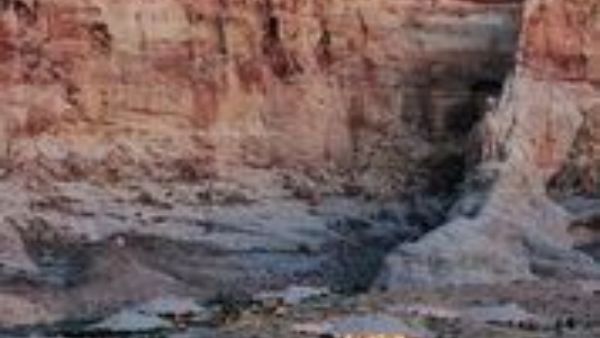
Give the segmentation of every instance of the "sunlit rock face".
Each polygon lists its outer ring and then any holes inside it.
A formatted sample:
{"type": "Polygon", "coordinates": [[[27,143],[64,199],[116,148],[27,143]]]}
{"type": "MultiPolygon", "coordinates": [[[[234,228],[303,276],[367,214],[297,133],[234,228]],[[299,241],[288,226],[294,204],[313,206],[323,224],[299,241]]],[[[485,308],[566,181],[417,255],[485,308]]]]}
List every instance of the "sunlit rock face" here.
{"type": "Polygon", "coordinates": [[[597,82],[600,77],[598,66],[600,58],[600,47],[597,42],[600,31],[600,17],[598,5],[595,1],[582,0],[576,1],[550,1],[531,1],[527,11],[522,52],[522,57],[523,62],[540,74],[558,79],[597,82]]]}
{"type": "Polygon", "coordinates": [[[2,161],[8,171],[66,179],[95,176],[110,180],[133,176],[172,178],[200,178],[237,167],[268,168],[330,168],[355,172],[365,185],[404,186],[413,166],[431,155],[431,142],[465,133],[475,121],[481,97],[497,91],[514,58],[520,6],[513,1],[442,1],[436,4],[420,1],[312,1],[230,1],[154,0],[150,1],[74,0],[26,1],[3,0],[0,17],[0,58],[2,122],[2,161]]]}
{"type": "Polygon", "coordinates": [[[583,87],[580,94],[579,103],[585,122],[579,131],[570,153],[569,160],[551,182],[550,186],[552,194],[563,199],[575,195],[594,198],[598,197],[600,154],[597,146],[599,138],[600,122],[598,113],[600,109],[598,98],[598,82],[600,75],[598,68],[600,64],[600,46],[598,38],[600,34],[600,5],[593,1],[576,1],[565,3],[554,1],[547,1],[547,3],[541,2],[531,8],[528,18],[529,23],[525,37],[523,57],[540,76],[556,80],[564,80],[575,86],[583,87]]]}

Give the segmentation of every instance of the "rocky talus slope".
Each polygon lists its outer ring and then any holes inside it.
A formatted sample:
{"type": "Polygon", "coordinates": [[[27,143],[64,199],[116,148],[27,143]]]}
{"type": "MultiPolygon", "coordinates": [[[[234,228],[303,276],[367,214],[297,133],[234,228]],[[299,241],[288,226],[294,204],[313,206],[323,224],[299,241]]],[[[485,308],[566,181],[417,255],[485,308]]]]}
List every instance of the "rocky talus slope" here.
{"type": "Polygon", "coordinates": [[[259,291],[297,284],[326,288],[342,294],[419,286],[502,283],[556,279],[600,279],[597,220],[600,215],[600,154],[596,149],[600,70],[600,7],[592,0],[379,0],[200,0],[1,0],[0,5],[0,222],[0,328],[103,317],[128,306],[167,296],[188,297],[227,307],[259,291]]]}

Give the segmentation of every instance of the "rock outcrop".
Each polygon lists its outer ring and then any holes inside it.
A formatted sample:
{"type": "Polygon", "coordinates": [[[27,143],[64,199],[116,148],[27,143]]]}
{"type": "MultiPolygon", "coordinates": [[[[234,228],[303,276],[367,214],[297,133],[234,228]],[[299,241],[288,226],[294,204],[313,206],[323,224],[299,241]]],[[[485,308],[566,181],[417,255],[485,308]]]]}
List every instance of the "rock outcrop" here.
{"type": "Polygon", "coordinates": [[[336,169],[358,173],[350,179],[367,187],[406,186],[412,164],[429,155],[430,142],[412,131],[416,128],[438,138],[459,130],[477,116],[457,117],[462,107],[477,110],[476,101],[488,91],[494,91],[512,65],[517,33],[518,6],[474,5],[459,1],[434,5],[417,1],[385,1],[374,7],[371,1],[195,1],[177,0],[145,1],[10,1],[3,2],[0,24],[2,92],[2,160],[5,171],[66,181],[90,176],[108,180],[136,177],[199,179],[229,172],[234,168],[247,167],[264,169],[301,168],[336,169]],[[404,167],[389,167],[400,162],[404,167]]]}
{"type": "MultiPolygon", "coordinates": [[[[233,291],[243,293],[267,287],[282,287],[293,281],[321,285],[344,291],[364,290],[376,275],[384,252],[401,238],[414,238],[437,221],[406,222],[406,207],[396,200],[418,195],[433,195],[448,204],[471,161],[468,132],[476,125],[489,97],[498,95],[506,75],[514,67],[521,5],[513,1],[425,1],[267,0],[254,1],[190,0],[5,0],[0,2],[0,159],[3,193],[0,197],[1,238],[12,244],[0,248],[0,293],[36,309],[21,317],[19,323],[34,323],[96,314],[100,310],[169,295],[206,299],[233,291]]],[[[16,324],[8,308],[12,302],[0,303],[0,323],[16,324]]]]}
{"type": "Polygon", "coordinates": [[[384,256],[392,249],[378,281],[389,287],[410,283],[486,283],[545,277],[598,277],[600,269],[591,257],[573,248],[581,243],[573,234],[573,224],[587,224],[565,206],[575,197],[595,198],[600,156],[595,147],[600,75],[598,5],[589,0],[443,0],[229,0],[0,0],[0,189],[0,301],[0,326],[95,316],[131,304],[166,297],[230,300],[260,290],[307,284],[343,292],[366,291],[379,274],[384,256]]]}
{"type": "Polygon", "coordinates": [[[457,283],[485,283],[520,280],[541,277],[600,277],[600,267],[589,256],[574,250],[574,239],[569,230],[573,219],[571,214],[547,195],[547,188],[566,167],[572,166],[572,156],[574,145],[581,131],[589,130],[593,119],[586,118],[600,94],[594,86],[594,61],[598,44],[589,37],[598,33],[595,1],[532,1],[527,3],[524,16],[519,62],[514,77],[507,82],[499,107],[489,111],[479,127],[482,131],[484,158],[471,181],[465,184],[464,197],[455,206],[449,222],[414,244],[403,245],[388,260],[392,273],[387,277],[391,284],[406,282],[457,283]]]}

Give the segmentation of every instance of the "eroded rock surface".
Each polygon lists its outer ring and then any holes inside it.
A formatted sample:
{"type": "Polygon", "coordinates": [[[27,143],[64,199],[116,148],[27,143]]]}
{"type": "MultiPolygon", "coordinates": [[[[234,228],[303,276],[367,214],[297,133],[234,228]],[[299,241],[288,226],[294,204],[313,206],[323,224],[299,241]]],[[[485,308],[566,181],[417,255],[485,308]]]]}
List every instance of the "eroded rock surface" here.
{"type": "Polygon", "coordinates": [[[564,167],[568,167],[572,160],[570,154],[581,130],[589,130],[591,121],[585,117],[600,93],[593,85],[593,76],[586,68],[593,63],[596,43],[586,38],[596,33],[594,1],[563,2],[559,1],[531,1],[526,5],[519,63],[514,77],[507,82],[499,105],[488,112],[481,124],[483,161],[473,178],[475,182],[487,179],[487,184],[466,184],[463,199],[456,204],[450,221],[415,244],[402,245],[388,261],[392,274],[386,277],[394,283],[426,281],[432,283],[471,283],[509,281],[551,276],[567,278],[600,275],[599,267],[591,257],[574,250],[574,239],[570,231],[573,218],[570,213],[547,196],[547,186],[564,167]]]}
{"type": "MultiPolygon", "coordinates": [[[[492,283],[541,278],[580,278],[592,281],[600,276],[600,269],[589,253],[595,250],[596,213],[580,212],[582,199],[592,206],[598,194],[597,131],[598,6],[591,0],[469,0],[355,0],[269,0],[255,1],[131,0],[0,0],[0,188],[0,300],[0,326],[96,317],[109,318],[123,307],[167,296],[222,303],[229,312],[261,290],[284,290],[289,284],[342,293],[365,291],[377,280],[380,286],[492,283]]],[[[129,318],[115,319],[126,331],[129,318]]]]}
{"type": "MultiPolygon", "coordinates": [[[[400,240],[415,239],[440,222],[470,162],[468,133],[481,117],[488,98],[499,94],[503,80],[514,66],[521,7],[516,2],[416,1],[318,1],[62,0],[33,1],[9,0],[0,2],[0,157],[3,179],[0,199],[3,235],[9,245],[1,246],[0,259],[3,264],[1,293],[24,299],[60,319],[111,312],[130,302],[145,302],[165,294],[202,299],[263,289],[278,289],[295,282],[347,292],[365,290],[377,275],[384,254],[400,240]]],[[[0,321],[10,326],[13,317],[5,316],[0,321]]]]}

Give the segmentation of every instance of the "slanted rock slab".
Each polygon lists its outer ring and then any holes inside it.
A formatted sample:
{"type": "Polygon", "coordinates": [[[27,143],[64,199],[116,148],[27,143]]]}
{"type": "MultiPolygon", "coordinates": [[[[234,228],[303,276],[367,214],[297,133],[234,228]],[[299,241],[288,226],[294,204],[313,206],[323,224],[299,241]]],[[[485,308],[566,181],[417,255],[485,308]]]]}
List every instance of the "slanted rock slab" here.
{"type": "Polygon", "coordinates": [[[140,313],[136,311],[128,310],[124,310],[107,318],[98,323],[91,326],[86,331],[90,333],[109,333],[116,334],[145,333],[151,333],[169,330],[173,328],[172,324],[167,321],[155,316],[140,313]]]}

